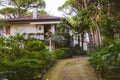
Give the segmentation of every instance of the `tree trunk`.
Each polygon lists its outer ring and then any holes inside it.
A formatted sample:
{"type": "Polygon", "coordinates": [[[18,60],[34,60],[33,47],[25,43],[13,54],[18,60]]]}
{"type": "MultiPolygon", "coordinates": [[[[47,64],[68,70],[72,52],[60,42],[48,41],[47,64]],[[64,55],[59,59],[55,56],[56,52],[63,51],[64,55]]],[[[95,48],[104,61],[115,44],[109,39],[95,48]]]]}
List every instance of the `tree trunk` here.
{"type": "Polygon", "coordinates": [[[93,37],[91,33],[92,32],[88,32],[89,38],[89,47],[91,51],[93,48],[93,37]]]}
{"type": "Polygon", "coordinates": [[[91,34],[92,36],[92,43],[93,47],[92,45],[93,49],[96,44],[96,36],[95,29],[94,29],[91,34]]]}
{"type": "Polygon", "coordinates": [[[102,42],[101,41],[101,36],[100,31],[98,26],[97,24],[97,29],[98,41],[98,46],[99,48],[102,42]]]}
{"type": "Polygon", "coordinates": [[[82,50],[84,50],[84,33],[82,33],[81,36],[81,40],[82,42],[81,41],[82,45],[82,50]]]}
{"type": "Polygon", "coordinates": [[[80,36],[78,34],[78,44],[80,48],[80,36]]]}

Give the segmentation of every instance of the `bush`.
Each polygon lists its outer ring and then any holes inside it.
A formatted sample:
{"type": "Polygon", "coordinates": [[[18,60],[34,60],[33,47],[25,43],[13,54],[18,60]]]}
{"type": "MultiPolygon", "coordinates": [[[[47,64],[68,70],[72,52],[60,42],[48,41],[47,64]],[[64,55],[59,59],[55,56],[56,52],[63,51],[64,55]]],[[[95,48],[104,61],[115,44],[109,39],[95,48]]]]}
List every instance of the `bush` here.
{"type": "Polygon", "coordinates": [[[25,39],[24,41],[24,36],[22,35],[18,35],[17,33],[17,36],[10,36],[10,38],[0,38],[0,42],[1,40],[2,42],[0,45],[0,76],[3,77],[8,78],[10,80],[34,80],[41,74],[53,63],[53,59],[50,52],[48,51],[50,50],[45,49],[45,45],[40,41],[36,40],[32,40],[32,39],[26,41],[25,39]]]}
{"type": "Polygon", "coordinates": [[[45,44],[44,44],[40,41],[35,40],[31,41],[28,41],[25,45],[25,49],[31,51],[39,51],[45,49],[45,44]]]}
{"type": "Polygon", "coordinates": [[[76,45],[75,46],[70,48],[71,52],[72,52],[72,56],[75,56],[86,55],[87,52],[81,49],[81,48],[78,44],[76,45]]]}
{"type": "Polygon", "coordinates": [[[120,78],[118,74],[120,74],[120,40],[116,40],[112,41],[114,40],[109,40],[109,44],[110,43],[108,46],[104,47],[103,46],[100,50],[92,52],[90,55],[89,53],[90,57],[89,59],[91,63],[95,69],[96,70],[102,75],[100,76],[107,78],[107,80],[120,80],[120,78]]]}
{"type": "Polygon", "coordinates": [[[63,59],[71,57],[70,56],[69,51],[71,50],[68,48],[59,48],[54,50],[54,55],[55,55],[57,59],[63,59]]]}

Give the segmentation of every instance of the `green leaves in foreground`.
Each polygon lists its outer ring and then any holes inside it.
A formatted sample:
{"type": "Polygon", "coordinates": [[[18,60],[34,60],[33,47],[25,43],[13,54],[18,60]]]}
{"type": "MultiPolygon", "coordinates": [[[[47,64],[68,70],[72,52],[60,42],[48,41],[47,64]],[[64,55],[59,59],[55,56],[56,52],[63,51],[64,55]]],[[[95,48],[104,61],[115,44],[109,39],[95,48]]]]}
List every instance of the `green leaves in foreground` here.
{"type": "Polygon", "coordinates": [[[113,79],[112,78],[116,80],[120,79],[120,77],[117,75],[120,74],[120,39],[116,40],[112,40],[106,37],[107,42],[108,40],[109,45],[105,47],[102,47],[100,50],[92,52],[90,55],[90,58],[89,59],[91,63],[97,71],[101,73],[101,74],[107,76],[105,75],[109,76],[110,79],[109,80],[113,79]]]}
{"type": "Polygon", "coordinates": [[[16,36],[10,36],[10,37],[6,39],[7,38],[1,37],[0,39],[1,43],[0,41],[0,77],[9,79],[10,80],[35,80],[45,69],[46,71],[46,68],[52,64],[52,58],[50,52],[46,49],[45,48],[45,44],[38,40],[35,40],[31,39],[25,40],[24,35],[18,34],[14,35],[16,36]]]}

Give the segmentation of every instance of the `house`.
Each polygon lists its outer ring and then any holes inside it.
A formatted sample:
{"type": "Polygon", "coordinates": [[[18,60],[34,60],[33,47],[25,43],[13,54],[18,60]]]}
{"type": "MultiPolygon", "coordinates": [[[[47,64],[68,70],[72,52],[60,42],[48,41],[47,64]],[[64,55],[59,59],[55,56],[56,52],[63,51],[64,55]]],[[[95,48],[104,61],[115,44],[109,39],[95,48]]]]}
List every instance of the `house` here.
{"type": "Polygon", "coordinates": [[[44,40],[45,38],[45,34],[49,31],[53,34],[55,33],[56,27],[57,24],[60,23],[60,17],[51,16],[45,15],[40,15],[38,16],[36,17],[38,18],[34,18],[31,16],[26,16],[18,18],[16,18],[6,19],[6,23],[7,23],[6,29],[3,29],[3,34],[7,36],[12,35],[13,35],[17,32],[22,33],[24,33],[28,36],[32,36],[37,39],[44,40]]]}
{"type": "MultiPolygon", "coordinates": [[[[21,33],[25,33],[26,37],[31,36],[35,38],[36,39],[44,41],[46,38],[47,37],[46,34],[50,32],[52,34],[57,33],[55,32],[59,32],[58,31],[56,27],[58,23],[60,23],[62,18],[60,17],[55,16],[43,15],[37,15],[37,5],[33,5],[33,16],[27,16],[12,18],[6,19],[5,21],[7,24],[7,26],[2,28],[1,30],[0,28],[0,33],[6,36],[7,38],[10,35],[14,35],[16,32],[21,33]]],[[[67,43],[69,47],[70,40],[71,41],[73,42],[73,45],[74,45],[78,44],[78,40],[77,42],[76,38],[73,38],[73,41],[69,38],[69,36],[61,36],[61,37],[64,41],[63,45],[65,43],[67,43]],[[65,37],[67,37],[67,41],[65,42],[65,37]]],[[[69,33],[70,29],[68,25],[67,27],[69,28],[63,31],[64,32],[69,33]]],[[[52,46],[55,47],[55,45],[56,44],[52,43],[52,46]]],[[[60,46],[59,43],[58,46],[60,46]]],[[[49,44],[50,46],[50,43],[49,44]]]]}
{"type": "Polygon", "coordinates": [[[17,32],[21,33],[25,33],[26,35],[30,36],[30,35],[37,39],[43,40],[45,39],[45,35],[47,32],[51,32],[53,34],[55,33],[56,27],[57,24],[61,22],[60,21],[61,17],[52,16],[46,15],[38,15],[37,12],[38,4],[34,4],[30,6],[33,7],[33,16],[26,16],[13,18],[9,18],[4,21],[7,23],[7,26],[3,28],[1,34],[4,34],[6,36],[13,35],[17,32]]]}
{"type": "MultiPolygon", "coordinates": [[[[8,19],[5,20],[7,24],[7,26],[2,28],[2,30],[0,30],[3,35],[7,37],[9,37],[11,35],[15,35],[16,31],[18,33],[25,33],[25,35],[26,37],[31,36],[36,39],[43,41],[45,40],[47,36],[46,37],[46,33],[50,32],[52,34],[56,33],[56,27],[59,22],[60,24],[60,21],[61,17],[52,16],[44,15],[37,15],[35,19],[33,16],[26,16],[18,18],[14,18],[8,19]]],[[[55,44],[53,43],[50,45],[53,47],[55,47],[55,44]]],[[[50,43],[49,42],[48,46],[45,46],[49,48],[50,43]]]]}
{"type": "Polygon", "coordinates": [[[43,41],[46,39],[46,33],[50,33],[52,34],[56,33],[57,30],[56,29],[57,24],[61,22],[61,17],[52,16],[46,15],[37,15],[37,5],[33,5],[33,16],[26,16],[13,18],[9,18],[5,20],[5,21],[7,25],[7,26],[0,29],[0,33],[5,36],[8,37],[11,35],[15,35],[16,31],[18,33],[25,33],[26,37],[31,36],[35,38],[36,39],[43,41]]]}

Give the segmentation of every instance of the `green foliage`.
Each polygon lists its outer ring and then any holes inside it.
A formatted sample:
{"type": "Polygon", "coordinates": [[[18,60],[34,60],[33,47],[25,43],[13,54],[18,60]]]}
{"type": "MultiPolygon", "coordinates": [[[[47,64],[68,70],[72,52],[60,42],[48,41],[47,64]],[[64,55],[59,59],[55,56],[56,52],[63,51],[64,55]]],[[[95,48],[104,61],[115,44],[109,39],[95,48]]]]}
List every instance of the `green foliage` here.
{"type": "MultiPolygon", "coordinates": [[[[4,15],[7,14],[7,17],[13,17],[14,17],[14,18],[18,16],[19,17],[20,17],[26,14],[26,13],[30,8],[32,4],[39,3],[38,5],[40,9],[44,9],[46,4],[45,5],[45,1],[43,0],[9,0],[8,3],[12,3],[10,4],[14,7],[10,8],[2,8],[4,9],[0,10],[0,13],[4,15]],[[11,15],[12,15],[13,16],[11,16],[11,15]]],[[[8,4],[7,3],[7,5],[8,5],[8,4]]]]}
{"type": "MultiPolygon", "coordinates": [[[[95,37],[98,37],[95,35],[99,34],[99,30],[100,32],[100,34],[104,35],[112,39],[112,40],[105,38],[105,40],[109,41],[102,45],[104,45],[107,47],[104,47],[97,51],[92,52],[90,55],[90,59],[92,64],[94,65],[95,69],[102,73],[103,75],[110,74],[112,75],[107,77],[111,77],[111,78],[107,80],[119,80],[120,78],[118,79],[117,79],[120,73],[120,64],[119,57],[120,53],[119,48],[120,50],[119,44],[120,46],[119,40],[115,40],[116,38],[120,38],[119,34],[120,32],[120,19],[119,21],[120,15],[120,0],[83,0],[67,0],[59,9],[64,11],[67,12],[72,13],[70,12],[77,14],[68,20],[69,23],[73,26],[73,30],[78,33],[91,32],[93,32],[93,40],[90,36],[90,42],[93,41],[96,41],[94,42],[93,43],[97,43],[97,39],[99,43],[101,41],[95,37]],[[93,31],[98,31],[97,33],[93,31]]],[[[81,50],[76,48],[75,47],[76,52],[79,52],[81,50]]],[[[91,43],[90,44],[90,45],[92,49],[93,44],[91,43]]]]}
{"type": "Polygon", "coordinates": [[[25,8],[23,9],[27,8],[28,9],[29,8],[31,4],[37,3],[37,1],[39,2],[39,6],[42,8],[46,7],[45,6],[45,4],[44,0],[34,0],[35,1],[29,0],[10,0],[10,1],[12,4],[13,5],[17,7],[18,8],[25,8]]]}
{"type": "Polygon", "coordinates": [[[27,41],[24,37],[24,34],[18,34],[18,32],[15,36],[11,36],[8,38],[2,37],[1,35],[0,42],[1,40],[0,45],[0,76],[7,78],[10,80],[14,80],[12,79],[19,80],[34,80],[45,71],[48,67],[49,66],[53,63],[53,59],[50,52],[48,51],[50,50],[45,49],[45,46],[41,41],[29,39],[27,41]]]}
{"type": "Polygon", "coordinates": [[[97,71],[101,73],[103,78],[104,76],[108,78],[108,80],[114,80],[112,79],[117,80],[119,80],[120,78],[118,75],[119,73],[120,75],[120,45],[119,47],[120,43],[120,42],[119,38],[118,40],[112,40],[108,38],[105,39],[110,42],[108,42],[109,44],[110,45],[106,47],[102,47],[100,50],[96,51],[90,53],[90,59],[89,59],[91,63],[97,71]]]}
{"type": "Polygon", "coordinates": [[[25,45],[25,49],[31,51],[40,51],[44,49],[45,49],[45,44],[42,43],[42,42],[34,40],[35,41],[28,41],[25,45]]]}
{"type": "MultiPolygon", "coordinates": [[[[16,13],[17,9],[15,8],[4,8],[0,9],[0,14],[1,14],[11,18],[16,16],[18,14],[16,13]],[[7,14],[8,15],[6,15],[6,14],[7,14]],[[11,17],[11,15],[12,15],[12,16],[11,17]]],[[[21,10],[23,10],[22,8],[21,10]]]]}
{"type": "Polygon", "coordinates": [[[70,49],[68,48],[57,48],[59,49],[55,49],[53,53],[54,53],[53,56],[54,54],[57,59],[63,59],[71,57],[70,56],[70,52],[69,54],[70,49]]]}
{"type": "MultiPolygon", "coordinates": [[[[46,11],[42,10],[38,10],[38,15],[48,15],[48,13],[46,11]]],[[[27,11],[27,12],[22,15],[24,16],[32,16],[33,13],[29,11],[27,11]]]]}
{"type": "Polygon", "coordinates": [[[101,18],[101,19],[98,24],[99,24],[100,32],[103,34],[101,35],[107,36],[112,39],[116,38],[115,37],[115,33],[116,34],[119,32],[120,28],[119,29],[120,25],[119,26],[120,23],[120,22],[119,22],[113,18],[106,15],[102,15],[101,18]]]}
{"type": "Polygon", "coordinates": [[[67,13],[65,14],[71,15],[69,14],[75,13],[73,12],[77,10],[73,7],[72,2],[74,5],[74,1],[72,0],[66,0],[66,1],[63,5],[58,8],[58,10],[65,12],[67,13]],[[67,12],[67,11],[68,11],[69,12],[67,12]]]}
{"type": "Polygon", "coordinates": [[[72,55],[73,56],[75,56],[86,55],[86,51],[82,50],[80,46],[78,44],[70,48],[72,55]]]}
{"type": "Polygon", "coordinates": [[[1,30],[4,25],[5,25],[5,21],[2,19],[0,19],[0,28],[1,30]]]}
{"type": "Polygon", "coordinates": [[[56,33],[54,40],[56,44],[56,48],[69,47],[70,45],[70,38],[69,34],[62,33],[58,33],[57,35],[56,33]]]}

